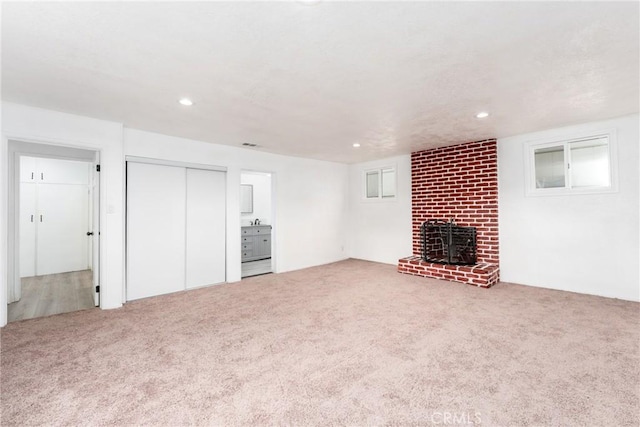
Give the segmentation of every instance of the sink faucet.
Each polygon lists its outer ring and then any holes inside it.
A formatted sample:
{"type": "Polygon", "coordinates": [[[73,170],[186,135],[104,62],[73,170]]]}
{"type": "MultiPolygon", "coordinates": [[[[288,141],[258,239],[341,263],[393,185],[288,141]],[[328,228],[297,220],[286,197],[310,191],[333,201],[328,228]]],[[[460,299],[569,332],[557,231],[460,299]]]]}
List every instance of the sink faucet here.
{"type": "Polygon", "coordinates": [[[257,219],[254,221],[254,225],[260,225],[260,221],[261,220],[257,219]]]}

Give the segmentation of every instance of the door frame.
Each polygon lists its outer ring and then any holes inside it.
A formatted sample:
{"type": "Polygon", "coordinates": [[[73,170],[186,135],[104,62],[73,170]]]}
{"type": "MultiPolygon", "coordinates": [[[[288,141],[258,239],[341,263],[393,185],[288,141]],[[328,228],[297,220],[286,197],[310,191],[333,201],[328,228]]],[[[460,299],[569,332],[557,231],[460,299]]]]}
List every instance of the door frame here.
{"type": "MultiPolygon", "coordinates": [[[[20,229],[19,225],[20,191],[20,156],[48,158],[66,160],[85,161],[95,166],[95,161],[100,158],[100,151],[84,149],[27,140],[20,138],[8,138],[8,210],[7,220],[8,230],[14,230],[8,234],[7,269],[7,304],[17,301],[21,298],[20,255],[20,229]]],[[[101,187],[98,180],[98,189],[97,194],[92,194],[94,208],[98,206],[98,211],[94,212],[94,216],[99,213],[101,187]]],[[[92,255],[92,268],[99,268],[100,264],[99,253],[97,259],[95,249],[92,255]]],[[[100,239],[94,234],[94,245],[100,246],[100,239]]],[[[96,288],[99,284],[94,283],[94,301],[99,303],[99,299],[95,297],[96,288]]]]}
{"type": "MultiPolygon", "coordinates": [[[[277,204],[276,202],[277,198],[277,176],[276,172],[256,169],[240,169],[239,181],[242,186],[242,173],[253,174],[261,174],[270,176],[271,184],[271,195],[270,193],[271,201],[271,244],[271,269],[274,274],[279,272],[277,250],[277,204]]],[[[239,213],[240,217],[241,213],[239,213]]]]}
{"type": "Polygon", "coordinates": [[[100,233],[100,200],[101,184],[100,179],[101,175],[99,170],[100,162],[100,151],[95,151],[93,165],[91,173],[90,196],[91,200],[89,201],[91,209],[90,226],[92,234],[93,233],[91,241],[91,257],[90,255],[93,282],[94,305],[100,308],[100,294],[99,290],[100,282],[100,273],[101,265],[99,261],[100,257],[101,236],[100,233]]]}

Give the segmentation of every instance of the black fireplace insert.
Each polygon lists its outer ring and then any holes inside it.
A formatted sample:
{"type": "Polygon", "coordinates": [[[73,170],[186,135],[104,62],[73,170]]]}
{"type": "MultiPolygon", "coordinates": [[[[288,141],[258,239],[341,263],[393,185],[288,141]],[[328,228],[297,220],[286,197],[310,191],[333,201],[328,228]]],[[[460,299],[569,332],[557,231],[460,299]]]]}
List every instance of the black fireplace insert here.
{"type": "Polygon", "coordinates": [[[472,265],[476,264],[476,231],[475,227],[465,227],[457,226],[453,221],[435,220],[428,220],[421,225],[422,258],[428,262],[445,264],[466,265],[472,265]]]}

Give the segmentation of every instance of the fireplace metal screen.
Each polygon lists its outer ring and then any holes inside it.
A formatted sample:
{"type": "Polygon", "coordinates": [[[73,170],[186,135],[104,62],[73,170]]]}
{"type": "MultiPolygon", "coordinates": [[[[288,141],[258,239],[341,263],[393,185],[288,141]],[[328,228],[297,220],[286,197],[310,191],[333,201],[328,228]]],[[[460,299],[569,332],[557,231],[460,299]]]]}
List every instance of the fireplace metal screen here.
{"type": "Polygon", "coordinates": [[[476,264],[476,229],[473,227],[462,227],[458,226],[452,221],[447,222],[442,220],[430,220],[421,224],[422,257],[425,261],[444,264],[471,265],[476,264]]]}

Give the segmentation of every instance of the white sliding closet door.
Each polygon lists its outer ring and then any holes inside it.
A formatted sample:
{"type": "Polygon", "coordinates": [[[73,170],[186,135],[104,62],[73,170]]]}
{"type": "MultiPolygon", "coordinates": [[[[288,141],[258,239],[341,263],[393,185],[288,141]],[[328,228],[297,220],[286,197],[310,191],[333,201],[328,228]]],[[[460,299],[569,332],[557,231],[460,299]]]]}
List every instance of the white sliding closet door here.
{"type": "Polygon", "coordinates": [[[224,282],[226,278],[226,263],[225,256],[226,248],[225,197],[226,191],[225,172],[196,169],[187,169],[186,246],[186,289],[224,282]]]}
{"type": "Polygon", "coordinates": [[[127,300],[131,300],[183,290],[185,286],[186,168],[141,163],[127,162],[127,300]]]}

